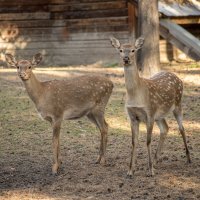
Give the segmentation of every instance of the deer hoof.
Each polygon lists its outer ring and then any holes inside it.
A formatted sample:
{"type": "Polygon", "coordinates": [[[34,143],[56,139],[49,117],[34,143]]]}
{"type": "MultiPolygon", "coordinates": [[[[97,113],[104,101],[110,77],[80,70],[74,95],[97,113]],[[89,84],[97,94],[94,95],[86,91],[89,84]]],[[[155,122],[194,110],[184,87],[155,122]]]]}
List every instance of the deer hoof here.
{"type": "Polygon", "coordinates": [[[190,164],[192,163],[190,157],[188,155],[187,159],[187,163],[190,164]]]}
{"type": "Polygon", "coordinates": [[[134,174],[132,170],[129,170],[127,173],[127,178],[131,178],[129,179],[133,178],[133,174],[134,174]]]}
{"type": "Polygon", "coordinates": [[[54,164],[52,167],[52,173],[53,175],[57,175],[58,173],[58,168],[59,168],[58,164],[54,164]]]}
{"type": "Polygon", "coordinates": [[[100,164],[104,166],[106,165],[106,161],[104,157],[100,157],[99,155],[99,157],[96,161],[95,163],[98,164],[100,164]]]}
{"type": "Polygon", "coordinates": [[[151,177],[155,176],[155,174],[153,170],[151,172],[150,170],[147,174],[147,177],[151,177]]]}
{"type": "Polygon", "coordinates": [[[161,160],[156,158],[154,160],[154,165],[157,165],[161,160]]]}

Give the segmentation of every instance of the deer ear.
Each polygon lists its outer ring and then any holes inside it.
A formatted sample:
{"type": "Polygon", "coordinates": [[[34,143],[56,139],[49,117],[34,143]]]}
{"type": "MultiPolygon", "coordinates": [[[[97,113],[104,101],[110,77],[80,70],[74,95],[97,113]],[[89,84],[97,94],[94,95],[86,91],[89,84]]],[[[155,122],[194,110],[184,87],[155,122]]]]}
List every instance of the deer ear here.
{"type": "Polygon", "coordinates": [[[42,54],[41,53],[37,53],[33,58],[31,63],[32,63],[33,66],[35,66],[39,64],[41,62],[42,58],[42,54]]]}
{"type": "Polygon", "coordinates": [[[114,38],[115,37],[110,37],[110,39],[112,46],[116,48],[117,49],[119,49],[121,45],[118,39],[114,38]]]}
{"type": "Polygon", "coordinates": [[[5,54],[5,59],[7,63],[8,64],[13,67],[15,67],[17,63],[17,62],[14,56],[10,54],[5,54]]]}
{"type": "Polygon", "coordinates": [[[135,49],[137,50],[141,49],[144,43],[144,38],[142,37],[141,37],[137,38],[137,40],[135,42],[135,49]]]}

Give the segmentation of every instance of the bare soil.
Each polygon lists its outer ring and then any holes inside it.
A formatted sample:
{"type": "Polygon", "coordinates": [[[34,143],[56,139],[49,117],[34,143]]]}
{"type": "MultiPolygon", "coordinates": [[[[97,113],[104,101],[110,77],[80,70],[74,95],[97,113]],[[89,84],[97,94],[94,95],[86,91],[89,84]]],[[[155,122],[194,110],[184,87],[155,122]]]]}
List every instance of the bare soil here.
{"type": "MultiPolygon", "coordinates": [[[[139,140],[137,170],[132,180],[126,177],[130,157],[131,143],[131,139],[130,128],[124,108],[124,95],[125,93],[123,71],[121,68],[102,68],[97,66],[58,68],[39,68],[35,70],[36,75],[40,80],[61,79],[70,76],[88,73],[102,73],[111,78],[115,85],[114,91],[108,105],[106,113],[106,118],[109,125],[109,139],[107,151],[107,163],[105,167],[94,163],[98,155],[100,136],[98,130],[88,120],[84,118],[74,121],[65,121],[62,126],[61,135],[61,144],[62,166],[57,176],[51,175],[52,154],[51,147],[51,140],[52,136],[50,124],[40,119],[31,101],[28,96],[20,79],[17,77],[15,69],[0,69],[0,188],[0,200],[103,200],[160,199],[158,200],[170,199],[183,200],[200,199],[200,68],[188,68],[182,65],[176,67],[171,66],[164,69],[175,72],[183,81],[185,86],[183,102],[184,116],[184,124],[186,131],[189,148],[191,152],[192,164],[187,164],[183,142],[178,130],[177,125],[172,115],[169,115],[168,122],[170,129],[160,161],[156,167],[156,175],[148,178],[146,138],[145,129],[144,125],[141,126],[141,132],[139,140]]],[[[154,153],[159,139],[159,132],[156,126],[154,129],[152,147],[154,153]]]]}

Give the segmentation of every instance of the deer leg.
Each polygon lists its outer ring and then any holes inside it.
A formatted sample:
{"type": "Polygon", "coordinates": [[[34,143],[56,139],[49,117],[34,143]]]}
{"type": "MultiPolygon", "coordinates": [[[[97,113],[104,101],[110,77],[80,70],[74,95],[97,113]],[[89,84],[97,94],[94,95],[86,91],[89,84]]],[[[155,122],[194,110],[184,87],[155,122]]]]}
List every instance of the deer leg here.
{"type": "Polygon", "coordinates": [[[162,120],[156,121],[156,122],[160,130],[160,138],[156,152],[155,157],[155,163],[157,163],[161,153],[163,146],[165,140],[169,129],[167,123],[165,119],[160,119],[162,120]]]}
{"type": "Polygon", "coordinates": [[[59,168],[61,162],[60,155],[60,143],[59,139],[60,133],[61,121],[56,121],[58,122],[53,123],[53,137],[52,141],[53,153],[53,159],[52,174],[56,175],[59,168]]]}
{"type": "Polygon", "coordinates": [[[177,107],[176,107],[173,112],[174,115],[177,121],[179,128],[179,130],[182,136],[186,152],[187,162],[190,163],[191,163],[190,154],[189,150],[187,146],[185,131],[182,123],[182,110],[181,106],[177,107]]]}
{"type": "Polygon", "coordinates": [[[139,128],[139,121],[135,120],[133,121],[131,121],[131,125],[132,139],[132,143],[131,158],[129,168],[127,175],[127,176],[132,177],[135,171],[136,160],[137,158],[136,151],[138,142],[139,128]]]}
{"type": "Polygon", "coordinates": [[[107,138],[108,126],[105,120],[104,119],[99,121],[98,120],[97,118],[98,124],[100,121],[100,125],[101,124],[99,129],[101,133],[100,151],[99,156],[96,162],[99,163],[103,164],[104,166],[106,163],[105,155],[106,151],[107,143],[107,138]]]}
{"type": "Polygon", "coordinates": [[[150,174],[150,176],[154,176],[154,171],[152,157],[151,141],[152,133],[154,122],[152,121],[148,121],[147,124],[147,142],[148,158],[148,163],[150,174]]]}
{"type": "Polygon", "coordinates": [[[105,156],[107,143],[107,139],[108,125],[105,120],[104,117],[104,115],[100,112],[96,112],[98,113],[92,113],[88,114],[88,117],[90,120],[92,122],[97,126],[100,131],[101,135],[100,147],[98,159],[97,159],[96,163],[106,164],[105,156]]]}

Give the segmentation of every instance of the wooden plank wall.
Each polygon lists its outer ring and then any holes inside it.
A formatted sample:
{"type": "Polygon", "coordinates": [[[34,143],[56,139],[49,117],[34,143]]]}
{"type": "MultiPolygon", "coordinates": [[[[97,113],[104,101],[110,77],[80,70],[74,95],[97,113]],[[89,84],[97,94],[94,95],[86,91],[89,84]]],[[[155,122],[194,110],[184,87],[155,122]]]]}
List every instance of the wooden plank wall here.
{"type": "MultiPolygon", "coordinates": [[[[174,46],[171,45],[171,44],[161,37],[160,40],[160,58],[162,63],[165,63],[173,61],[184,62],[193,61],[195,60],[193,60],[183,52],[174,46]]],[[[183,24],[182,27],[188,31],[200,40],[200,24],[183,24]]]]}
{"type": "Polygon", "coordinates": [[[124,0],[16,0],[0,0],[0,45],[1,59],[4,59],[3,53],[8,52],[15,54],[19,57],[30,58],[36,53],[39,52],[43,53],[45,57],[43,64],[53,66],[61,66],[82,64],[86,64],[101,61],[104,63],[116,63],[119,59],[116,53],[110,45],[109,37],[113,35],[124,41],[126,41],[128,37],[128,13],[127,2],[124,0]]]}

